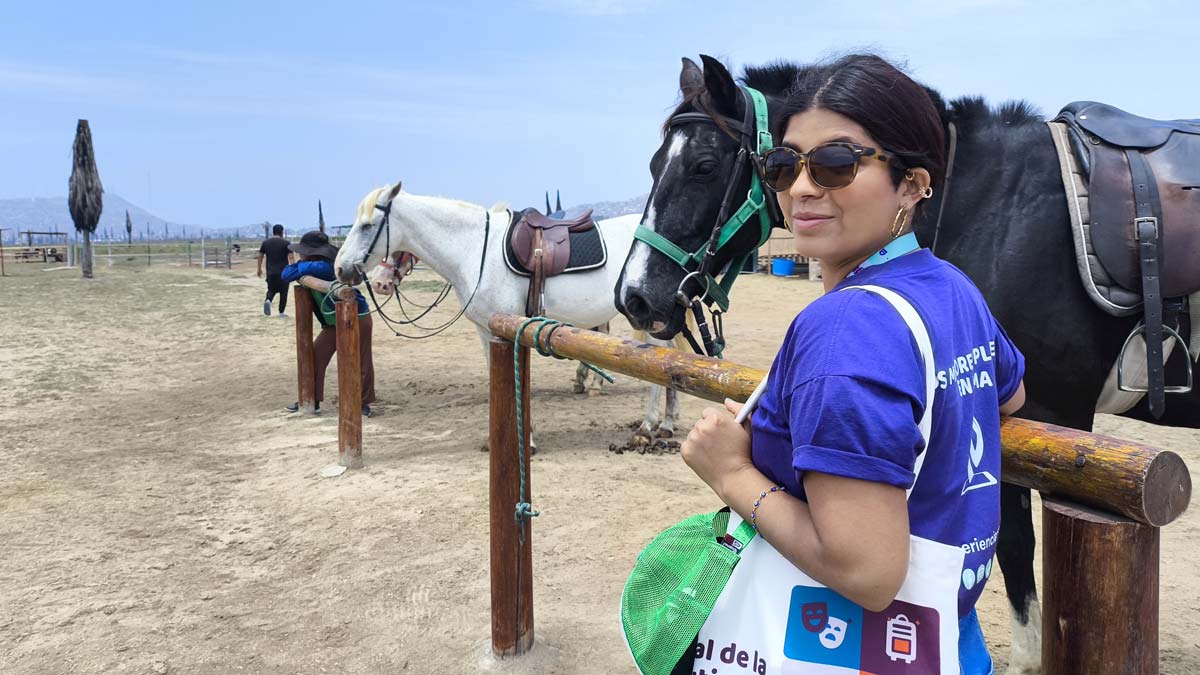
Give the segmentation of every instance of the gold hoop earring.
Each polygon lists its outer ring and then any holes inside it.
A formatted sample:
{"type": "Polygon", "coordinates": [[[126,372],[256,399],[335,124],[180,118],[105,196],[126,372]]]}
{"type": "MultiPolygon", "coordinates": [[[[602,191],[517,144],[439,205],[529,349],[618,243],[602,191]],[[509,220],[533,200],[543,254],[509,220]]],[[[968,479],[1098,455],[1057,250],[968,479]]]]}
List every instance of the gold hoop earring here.
{"type": "Polygon", "coordinates": [[[907,220],[907,211],[904,207],[900,207],[898,211],[891,230],[891,236],[894,238],[898,237],[903,230],[907,220]]]}
{"type": "Polygon", "coordinates": [[[928,199],[932,197],[934,193],[931,186],[926,186],[921,194],[923,198],[928,199]]]}

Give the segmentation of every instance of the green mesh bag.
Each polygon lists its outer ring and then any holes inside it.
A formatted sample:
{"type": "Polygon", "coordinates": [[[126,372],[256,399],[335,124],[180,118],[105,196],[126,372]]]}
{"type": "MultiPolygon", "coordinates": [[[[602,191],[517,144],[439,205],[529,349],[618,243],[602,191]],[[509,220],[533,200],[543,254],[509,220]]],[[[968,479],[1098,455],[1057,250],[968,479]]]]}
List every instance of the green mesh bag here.
{"type": "Polygon", "coordinates": [[[645,675],[669,675],[681,658],[693,645],[739,559],[739,553],[755,534],[749,525],[743,522],[732,537],[725,536],[729,518],[728,508],[718,512],[693,516],[663,531],[641,552],[623,591],[621,601],[621,620],[625,638],[639,670],[645,675]]]}

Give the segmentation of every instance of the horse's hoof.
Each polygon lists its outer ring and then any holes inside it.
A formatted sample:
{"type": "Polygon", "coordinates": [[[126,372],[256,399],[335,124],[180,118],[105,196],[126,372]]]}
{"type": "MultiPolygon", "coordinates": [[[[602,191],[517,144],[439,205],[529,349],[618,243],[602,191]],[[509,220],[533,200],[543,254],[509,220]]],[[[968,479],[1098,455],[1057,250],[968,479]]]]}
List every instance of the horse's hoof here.
{"type": "Polygon", "coordinates": [[[576,382],[573,387],[573,392],[576,394],[582,394],[586,393],[587,389],[585,385],[581,383],[576,382]]]}
{"type": "Polygon", "coordinates": [[[660,426],[655,433],[656,438],[673,438],[674,434],[674,430],[670,428],[660,426]]]}

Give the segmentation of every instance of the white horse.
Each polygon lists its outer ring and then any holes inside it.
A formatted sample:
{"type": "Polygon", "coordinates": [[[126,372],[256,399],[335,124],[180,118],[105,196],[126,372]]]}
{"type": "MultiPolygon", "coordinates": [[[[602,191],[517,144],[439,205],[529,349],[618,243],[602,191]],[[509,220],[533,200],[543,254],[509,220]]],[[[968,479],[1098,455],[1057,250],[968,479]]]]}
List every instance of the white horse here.
{"type": "MultiPolygon", "coordinates": [[[[396,251],[408,251],[452,284],[465,315],[477,328],[486,361],[490,336],[488,321],[494,313],[524,314],[529,281],[509,270],[504,261],[504,239],[511,213],[501,205],[490,209],[463,201],[405,193],[399,183],[372,190],[359,204],[356,220],[340,249],[334,267],[342,283],[361,284],[363,270],[372,269],[396,251]]],[[[618,314],[614,304],[614,289],[641,215],[633,214],[597,222],[609,253],[605,267],[558,276],[546,281],[544,293],[545,316],[583,328],[603,325],[618,314]]],[[[666,415],[660,418],[658,403],[661,385],[650,385],[649,403],[637,437],[672,436],[680,413],[677,393],[667,387],[666,415]]],[[[673,344],[640,336],[644,340],[664,347],[673,344]]],[[[582,374],[576,373],[576,392],[581,390],[582,374]]]]}

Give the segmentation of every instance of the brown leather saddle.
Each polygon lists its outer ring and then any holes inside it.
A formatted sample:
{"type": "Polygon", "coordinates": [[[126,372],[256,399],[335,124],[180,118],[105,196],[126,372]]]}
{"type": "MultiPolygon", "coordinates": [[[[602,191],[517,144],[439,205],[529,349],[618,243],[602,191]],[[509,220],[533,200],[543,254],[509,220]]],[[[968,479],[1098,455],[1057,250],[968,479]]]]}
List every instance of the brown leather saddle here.
{"type": "Polygon", "coordinates": [[[590,209],[577,217],[569,219],[554,219],[542,214],[536,209],[531,208],[520,212],[511,230],[510,240],[512,251],[520,265],[530,272],[530,285],[526,309],[527,316],[540,316],[543,311],[544,286],[546,279],[556,276],[567,270],[571,257],[570,235],[594,230],[596,226],[590,209]]]}
{"type": "MultiPolygon", "coordinates": [[[[1161,121],[1139,117],[1105,104],[1085,101],[1068,104],[1054,120],[1065,124],[1072,149],[1084,177],[1090,206],[1090,242],[1096,256],[1114,283],[1141,297],[1144,322],[1130,337],[1144,331],[1147,345],[1151,413],[1160,416],[1164,407],[1164,390],[1182,392],[1183,388],[1165,389],[1162,350],[1164,319],[1167,332],[1186,345],[1179,333],[1179,316],[1187,316],[1186,297],[1200,290],[1200,120],[1161,121]]],[[[1190,391],[1190,361],[1187,387],[1190,391]]]]}

